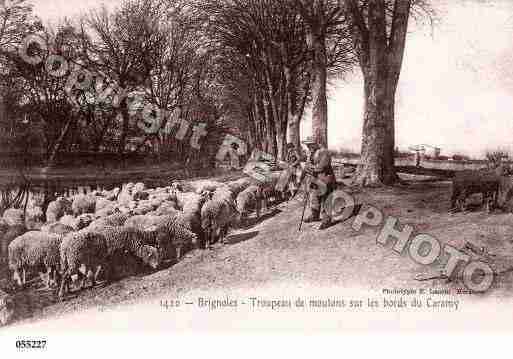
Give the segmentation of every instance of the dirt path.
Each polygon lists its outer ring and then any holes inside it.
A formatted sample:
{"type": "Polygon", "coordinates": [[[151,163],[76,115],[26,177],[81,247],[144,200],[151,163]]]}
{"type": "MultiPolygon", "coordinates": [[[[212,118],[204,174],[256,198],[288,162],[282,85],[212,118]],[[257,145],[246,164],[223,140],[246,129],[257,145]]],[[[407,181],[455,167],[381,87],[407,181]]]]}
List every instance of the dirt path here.
{"type": "MultiPolygon", "coordinates": [[[[248,288],[256,289],[275,285],[299,288],[313,286],[340,288],[357,288],[378,293],[384,288],[427,288],[442,287],[463,288],[463,284],[459,282],[448,284],[441,280],[419,282],[414,279],[417,274],[436,271],[436,266],[428,268],[416,263],[406,255],[400,256],[391,249],[391,244],[384,246],[376,244],[377,229],[367,227],[358,232],[351,228],[352,219],[323,231],[316,231],[317,224],[306,224],[300,233],[297,229],[302,207],[300,200],[280,205],[274,213],[268,213],[261,222],[249,228],[230,233],[228,245],[218,246],[213,250],[191,252],[179,263],[168,269],[142,276],[128,278],[104,288],[97,287],[63,303],[49,304],[53,300],[48,296],[40,303],[26,302],[22,305],[31,309],[30,317],[23,320],[20,324],[52,318],[60,315],[88,309],[147,302],[162,296],[169,298],[183,297],[195,291],[216,292],[228,292],[248,288]]],[[[416,229],[416,233],[429,233],[444,242],[460,248],[468,240],[487,247],[491,253],[497,253],[501,268],[513,264],[513,214],[486,214],[482,212],[449,215],[446,210],[449,206],[450,183],[434,183],[421,183],[405,186],[368,191],[356,195],[361,203],[370,204],[383,210],[385,214],[399,218],[401,224],[410,224],[416,229]]],[[[495,288],[482,296],[510,298],[512,290],[512,275],[508,274],[499,278],[495,288]]]]}

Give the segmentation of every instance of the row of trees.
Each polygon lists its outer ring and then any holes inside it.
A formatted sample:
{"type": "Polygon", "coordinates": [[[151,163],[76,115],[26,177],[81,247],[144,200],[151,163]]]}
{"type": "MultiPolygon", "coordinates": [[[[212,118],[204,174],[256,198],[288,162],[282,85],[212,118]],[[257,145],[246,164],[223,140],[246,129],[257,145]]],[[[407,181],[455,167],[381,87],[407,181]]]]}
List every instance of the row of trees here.
{"type": "MultiPolygon", "coordinates": [[[[327,146],[328,129],[327,90],[330,80],[339,78],[357,66],[363,72],[365,105],[362,140],[362,165],[359,171],[359,181],[363,183],[390,183],[396,180],[393,163],[394,141],[394,99],[402,62],[409,19],[412,15],[431,12],[422,0],[204,0],[191,1],[171,0],[126,0],[112,12],[100,7],[78,18],[65,20],[55,28],[42,25],[24,0],[17,0],[0,9],[0,20],[4,25],[0,31],[1,105],[3,137],[26,149],[40,146],[51,164],[58,152],[76,149],[126,151],[128,138],[140,137],[159,153],[168,153],[181,159],[215,156],[216,147],[228,129],[237,129],[236,134],[248,143],[250,149],[258,148],[283,158],[286,142],[300,146],[300,123],[308,106],[312,108],[313,139],[327,146]],[[137,124],[144,104],[151,104],[192,123],[207,123],[207,135],[199,153],[188,146],[187,139],[175,141],[176,128],[172,131],[147,133],[137,124]],[[29,33],[38,33],[50,46],[29,48],[31,55],[39,55],[44,61],[34,65],[23,60],[16,50],[29,33]],[[73,68],[87,69],[93,76],[85,74],[69,80],[73,68]],[[57,61],[44,63],[57,55],[64,59],[70,68],[57,61]],[[107,101],[98,101],[97,93],[104,93],[107,101]],[[88,80],[90,87],[80,85],[88,80]],[[55,76],[62,69],[62,76],[55,76]]],[[[159,125],[164,129],[170,120],[164,118],[159,125]]]]}

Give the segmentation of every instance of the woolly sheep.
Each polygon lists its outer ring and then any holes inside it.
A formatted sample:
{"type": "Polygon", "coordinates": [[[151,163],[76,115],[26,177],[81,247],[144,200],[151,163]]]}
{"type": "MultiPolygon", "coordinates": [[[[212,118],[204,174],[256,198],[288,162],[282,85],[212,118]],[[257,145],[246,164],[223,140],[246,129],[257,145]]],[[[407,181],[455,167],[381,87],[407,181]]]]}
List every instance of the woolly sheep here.
{"type": "Polygon", "coordinates": [[[117,202],[121,205],[127,205],[131,202],[133,201],[133,197],[131,193],[127,191],[123,191],[119,194],[117,202]]]}
{"type": "Polygon", "coordinates": [[[78,195],[73,198],[72,207],[72,211],[75,216],[77,216],[86,213],[93,213],[95,212],[96,202],[97,200],[95,196],[91,195],[78,195]]]}
{"type": "Polygon", "coordinates": [[[75,228],[72,227],[68,225],[64,224],[60,222],[56,222],[54,223],[48,224],[42,227],[41,230],[43,232],[62,235],[75,231],[75,228]]]}
{"type": "Polygon", "coordinates": [[[193,192],[176,192],[176,196],[177,200],[176,202],[178,209],[182,210],[186,204],[187,203],[197,200],[200,196],[200,194],[197,194],[193,192]]]}
{"type": "Polygon", "coordinates": [[[119,187],[117,187],[110,191],[103,191],[102,194],[105,198],[106,200],[111,201],[115,201],[121,191],[119,187]]]}
{"type": "Polygon", "coordinates": [[[165,216],[161,216],[151,215],[145,214],[147,215],[137,215],[130,218],[125,222],[124,227],[130,227],[142,230],[145,230],[153,226],[158,225],[165,221],[167,217],[165,216]]]}
{"type": "MultiPolygon", "coordinates": [[[[95,217],[98,218],[103,218],[112,215],[116,213],[120,213],[121,212],[119,207],[118,207],[116,203],[112,203],[114,204],[105,207],[96,211],[95,213],[95,217]]],[[[129,211],[128,209],[127,213],[129,211]]]]}
{"type": "Polygon", "coordinates": [[[106,198],[101,197],[97,197],[99,198],[96,198],[95,208],[95,212],[97,212],[105,208],[116,205],[116,202],[113,201],[106,198]]]}
{"type": "Polygon", "coordinates": [[[15,316],[15,305],[13,297],[0,289],[0,327],[8,324],[12,321],[15,316]]]}
{"type": "Polygon", "coordinates": [[[25,224],[24,223],[24,211],[21,209],[11,208],[4,210],[3,217],[4,221],[10,226],[21,225],[25,224]]]}
{"type": "Polygon", "coordinates": [[[199,243],[203,243],[204,237],[203,230],[201,224],[201,210],[203,206],[209,198],[209,195],[205,192],[198,197],[192,200],[184,205],[183,212],[178,212],[174,219],[176,223],[186,228],[198,236],[199,243]]]}
{"type": "Polygon", "coordinates": [[[94,218],[92,214],[88,213],[77,216],[76,218],[70,215],[66,215],[62,217],[58,222],[62,224],[70,227],[74,229],[74,230],[78,230],[82,229],[86,227],[92,222],[94,218]]]}
{"type": "Polygon", "coordinates": [[[71,280],[71,276],[75,274],[82,278],[81,289],[85,288],[85,283],[89,270],[95,271],[96,275],[92,276],[91,281],[91,286],[94,287],[96,277],[100,268],[103,268],[107,275],[107,281],[109,281],[109,270],[107,258],[108,249],[105,237],[99,233],[82,230],[78,232],[70,233],[63,238],[60,247],[60,262],[62,278],[58,297],[62,300],[64,296],[69,290],[69,285],[71,280]],[[81,265],[85,267],[84,275],[80,270],[81,265]]]}
{"type": "Polygon", "coordinates": [[[160,255],[157,249],[144,243],[156,241],[156,232],[144,231],[135,228],[121,227],[110,227],[103,229],[100,233],[106,238],[108,261],[112,264],[123,260],[127,253],[140,259],[145,264],[156,270],[160,265],[160,255]]]}
{"type": "Polygon", "coordinates": [[[128,192],[130,193],[133,189],[135,185],[134,183],[130,182],[126,184],[125,184],[121,190],[121,192],[128,192]]]}
{"type": "Polygon", "coordinates": [[[236,194],[227,186],[222,186],[212,193],[210,193],[211,199],[217,201],[224,200],[231,201],[235,202],[238,193],[236,194]]]}
{"type": "Polygon", "coordinates": [[[163,199],[158,198],[150,197],[148,201],[147,202],[154,210],[158,208],[164,201],[163,199]]]}
{"type": "Polygon", "coordinates": [[[252,185],[247,188],[238,195],[236,201],[237,210],[239,213],[239,221],[241,221],[247,216],[250,211],[254,209],[256,212],[257,218],[259,218],[262,207],[262,195],[260,187],[256,185],[252,185]]]}
{"type": "Polygon", "coordinates": [[[76,219],[75,231],[76,230],[80,230],[87,227],[88,226],[92,223],[96,216],[90,213],[86,213],[86,214],[79,215],[76,219]]]}
{"type": "Polygon", "coordinates": [[[145,190],[146,188],[145,184],[141,182],[137,183],[136,183],[133,188],[133,192],[135,193],[137,192],[141,192],[145,190]]]}
{"type": "Polygon", "coordinates": [[[154,209],[151,205],[147,204],[142,204],[144,205],[140,205],[133,209],[133,214],[136,215],[144,215],[154,210],[154,209]]]}
{"type": "Polygon", "coordinates": [[[271,198],[273,198],[275,203],[283,199],[284,191],[280,191],[277,189],[277,185],[282,175],[282,171],[271,172],[270,176],[266,176],[266,181],[259,184],[260,188],[261,188],[262,194],[266,202],[269,203],[271,198]]]}
{"type": "Polygon", "coordinates": [[[149,197],[149,193],[145,191],[135,191],[132,197],[135,201],[147,200],[149,197]]]}
{"type": "Polygon", "coordinates": [[[27,232],[26,226],[21,225],[17,225],[15,226],[6,226],[8,227],[3,226],[3,230],[0,234],[0,262],[7,262],[8,256],[8,247],[11,242],[16,238],[27,232]]]}
{"type": "Polygon", "coordinates": [[[205,191],[215,191],[215,190],[223,185],[223,183],[216,181],[206,180],[202,180],[204,181],[198,181],[192,185],[195,189],[195,193],[200,194],[205,191]]]}
{"type": "Polygon", "coordinates": [[[67,214],[72,214],[72,203],[64,197],[59,197],[54,201],[49,204],[46,213],[46,218],[47,222],[56,222],[63,216],[67,214]]]}
{"type": "Polygon", "coordinates": [[[170,193],[166,192],[162,192],[157,193],[154,193],[150,195],[149,199],[151,200],[168,201],[172,201],[176,202],[176,193],[174,192],[170,193]]]}
{"type": "Polygon", "coordinates": [[[46,270],[46,286],[49,288],[51,280],[59,281],[60,247],[62,236],[38,231],[30,231],[18,237],[11,242],[8,247],[9,267],[13,272],[13,277],[20,287],[26,285],[26,270],[34,270],[38,271],[43,268],[46,270]]]}
{"type": "Polygon", "coordinates": [[[75,217],[71,215],[65,215],[59,219],[58,223],[74,228],[76,228],[76,223],[77,221],[75,217]]]}
{"type": "Polygon", "coordinates": [[[131,212],[134,211],[130,208],[125,206],[119,206],[121,207],[117,207],[117,210],[112,214],[116,214],[117,213],[125,215],[130,216],[134,213],[131,212]]]}
{"type": "Polygon", "coordinates": [[[176,256],[176,261],[179,261],[182,255],[184,248],[197,245],[198,241],[197,235],[186,228],[176,223],[174,217],[167,217],[169,218],[162,223],[148,228],[147,231],[153,232],[157,232],[156,243],[149,243],[147,244],[156,246],[162,252],[162,258],[169,258],[170,249],[174,248],[176,256]]]}
{"type": "Polygon", "coordinates": [[[128,218],[130,217],[129,215],[120,213],[115,213],[115,214],[102,218],[98,219],[94,221],[88,226],[84,229],[91,230],[100,229],[106,227],[114,227],[123,226],[128,218]]]}
{"type": "Polygon", "coordinates": [[[26,213],[25,224],[28,229],[33,230],[39,229],[43,225],[45,220],[45,216],[43,211],[41,207],[38,206],[28,207],[26,213]]]}
{"type": "Polygon", "coordinates": [[[155,214],[157,215],[161,215],[176,214],[180,211],[176,208],[177,206],[175,202],[166,202],[168,201],[164,202],[155,210],[155,214]]]}
{"type": "Polygon", "coordinates": [[[221,188],[212,193],[212,198],[205,203],[201,210],[201,224],[205,239],[205,247],[209,247],[214,241],[220,240],[224,240],[230,226],[238,214],[235,203],[232,197],[233,195],[228,189],[221,188]]]}
{"type": "Polygon", "coordinates": [[[169,187],[170,191],[171,190],[182,192],[184,191],[184,186],[182,182],[177,181],[173,181],[169,187]]]}
{"type": "Polygon", "coordinates": [[[241,192],[253,184],[252,180],[249,178],[244,177],[235,181],[227,182],[226,185],[234,194],[236,196],[241,192]]]}

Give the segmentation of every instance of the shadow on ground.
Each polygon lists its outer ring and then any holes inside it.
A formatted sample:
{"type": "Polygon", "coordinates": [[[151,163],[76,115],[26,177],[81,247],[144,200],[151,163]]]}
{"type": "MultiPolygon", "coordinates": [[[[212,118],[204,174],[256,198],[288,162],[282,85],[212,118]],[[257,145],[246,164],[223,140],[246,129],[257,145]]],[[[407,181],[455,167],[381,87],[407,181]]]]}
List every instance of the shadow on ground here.
{"type": "Polygon", "coordinates": [[[251,239],[255,237],[259,234],[259,231],[251,231],[253,232],[248,232],[237,234],[235,234],[227,236],[225,240],[227,244],[231,245],[243,242],[251,239]]]}
{"type": "Polygon", "coordinates": [[[248,218],[245,219],[243,223],[239,226],[239,229],[244,230],[248,229],[256,225],[269,219],[274,217],[282,212],[281,210],[277,208],[273,208],[271,211],[266,213],[262,215],[258,218],[255,216],[248,218]]]}

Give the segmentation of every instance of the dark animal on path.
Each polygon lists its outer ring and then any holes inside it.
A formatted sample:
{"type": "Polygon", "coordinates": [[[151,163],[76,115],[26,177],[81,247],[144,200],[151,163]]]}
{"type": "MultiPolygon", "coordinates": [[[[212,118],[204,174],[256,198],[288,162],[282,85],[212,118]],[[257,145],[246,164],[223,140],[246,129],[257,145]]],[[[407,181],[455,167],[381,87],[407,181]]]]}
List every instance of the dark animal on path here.
{"type": "Polygon", "coordinates": [[[462,171],[455,174],[452,181],[453,187],[451,199],[451,209],[465,210],[465,201],[471,194],[481,193],[483,197],[483,202],[488,213],[493,206],[493,209],[497,207],[500,184],[500,176],[498,176],[494,173],[486,171],[462,171]]]}

